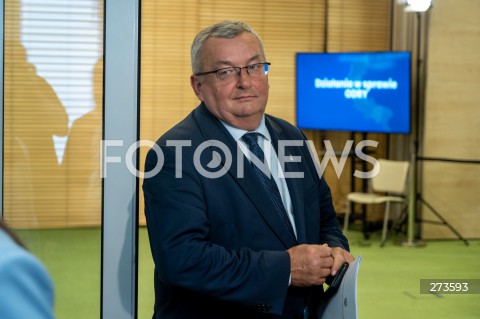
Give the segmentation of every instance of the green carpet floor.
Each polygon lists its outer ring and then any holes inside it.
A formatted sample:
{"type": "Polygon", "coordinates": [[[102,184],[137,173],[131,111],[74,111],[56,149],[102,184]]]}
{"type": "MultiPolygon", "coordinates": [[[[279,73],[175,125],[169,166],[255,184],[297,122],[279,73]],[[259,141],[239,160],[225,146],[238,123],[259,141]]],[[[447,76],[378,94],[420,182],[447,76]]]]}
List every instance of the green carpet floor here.
{"type": "MultiPolygon", "coordinates": [[[[418,319],[422,318],[443,319],[459,319],[480,318],[480,294],[462,295],[432,295],[419,293],[420,279],[480,279],[480,241],[471,241],[469,247],[458,241],[438,241],[428,242],[425,248],[405,248],[394,245],[394,237],[383,248],[379,248],[379,234],[374,233],[368,241],[363,240],[363,236],[357,231],[350,231],[348,235],[351,245],[351,251],[356,256],[363,256],[360,267],[358,285],[358,301],[359,319],[418,319]]],[[[27,244],[32,252],[42,260],[50,272],[55,283],[55,311],[58,319],[87,319],[100,317],[100,229],[63,229],[53,230],[18,231],[19,235],[27,244]]],[[[153,291],[153,268],[146,229],[141,227],[139,235],[139,264],[138,319],[151,318],[154,298],[153,291]]]]}

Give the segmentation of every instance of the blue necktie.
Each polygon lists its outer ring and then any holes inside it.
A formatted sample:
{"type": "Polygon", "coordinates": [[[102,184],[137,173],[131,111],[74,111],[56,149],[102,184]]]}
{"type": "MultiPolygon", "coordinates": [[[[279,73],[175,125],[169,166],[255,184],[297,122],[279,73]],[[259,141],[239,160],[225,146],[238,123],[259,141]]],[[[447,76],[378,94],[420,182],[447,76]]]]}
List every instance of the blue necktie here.
{"type": "MultiPolygon", "coordinates": [[[[297,240],[291,223],[289,219],[283,203],[281,197],[279,190],[275,181],[271,176],[269,177],[256,165],[252,163],[253,170],[259,179],[262,185],[266,191],[274,207],[276,212],[279,216],[286,230],[290,236],[290,247],[297,245],[297,240]]],[[[254,133],[246,133],[241,137],[248,147],[251,153],[257,157],[261,162],[264,162],[264,153],[258,143],[257,138],[262,134],[253,132],[254,133]]]]}

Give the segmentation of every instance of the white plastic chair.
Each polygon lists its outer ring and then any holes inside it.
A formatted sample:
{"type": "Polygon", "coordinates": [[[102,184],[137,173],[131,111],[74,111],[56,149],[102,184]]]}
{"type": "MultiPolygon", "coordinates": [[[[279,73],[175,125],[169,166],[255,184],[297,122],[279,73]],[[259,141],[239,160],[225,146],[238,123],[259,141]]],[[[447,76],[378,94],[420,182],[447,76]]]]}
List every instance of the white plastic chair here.
{"type": "Polygon", "coordinates": [[[387,234],[389,217],[390,204],[391,202],[402,203],[406,203],[405,193],[405,189],[409,166],[409,162],[405,161],[396,161],[381,159],[379,159],[380,169],[379,173],[374,177],[372,178],[371,183],[372,192],[368,193],[354,192],[347,194],[347,208],[344,223],[344,232],[348,232],[348,228],[350,213],[350,203],[371,204],[378,204],[385,203],[383,226],[381,244],[382,247],[385,242],[387,234]],[[382,194],[377,193],[386,193],[386,195],[382,194]]]}

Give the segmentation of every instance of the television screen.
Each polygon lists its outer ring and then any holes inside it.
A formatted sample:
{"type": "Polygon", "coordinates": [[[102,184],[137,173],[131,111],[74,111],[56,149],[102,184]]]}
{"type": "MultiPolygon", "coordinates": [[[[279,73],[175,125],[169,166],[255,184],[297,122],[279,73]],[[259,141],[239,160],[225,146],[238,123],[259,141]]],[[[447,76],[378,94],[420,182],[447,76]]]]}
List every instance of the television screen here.
{"type": "Polygon", "coordinates": [[[296,53],[296,105],[297,127],[304,129],[331,130],[362,132],[399,133],[410,133],[410,52],[370,52],[366,53],[296,53]]]}

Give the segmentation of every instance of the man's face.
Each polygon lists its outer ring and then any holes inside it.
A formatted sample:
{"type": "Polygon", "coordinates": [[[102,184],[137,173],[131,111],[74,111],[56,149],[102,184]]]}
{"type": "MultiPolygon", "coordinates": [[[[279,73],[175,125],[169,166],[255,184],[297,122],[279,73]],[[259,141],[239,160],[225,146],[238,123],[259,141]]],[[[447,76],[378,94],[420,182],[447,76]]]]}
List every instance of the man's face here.
{"type": "MultiPolygon", "coordinates": [[[[234,76],[231,80],[220,81],[215,74],[191,77],[191,84],[198,98],[205,103],[210,112],[223,121],[235,127],[253,131],[259,124],[267,104],[269,87],[268,76],[250,77],[243,68],[239,75],[234,76]]],[[[265,62],[265,58],[261,50],[258,40],[254,35],[244,31],[239,35],[230,39],[212,37],[207,39],[203,45],[202,64],[202,73],[228,67],[241,67],[257,63],[265,62]]]]}

